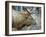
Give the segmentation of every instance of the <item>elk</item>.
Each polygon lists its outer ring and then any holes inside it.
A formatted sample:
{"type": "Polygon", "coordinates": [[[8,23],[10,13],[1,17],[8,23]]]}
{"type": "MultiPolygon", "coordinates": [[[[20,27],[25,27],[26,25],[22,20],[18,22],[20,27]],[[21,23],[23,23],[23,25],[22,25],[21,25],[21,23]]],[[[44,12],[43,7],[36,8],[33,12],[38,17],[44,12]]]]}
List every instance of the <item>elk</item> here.
{"type": "Polygon", "coordinates": [[[23,11],[19,13],[16,13],[13,17],[12,15],[12,20],[13,26],[15,29],[16,30],[21,30],[23,26],[27,26],[32,23],[31,21],[33,20],[30,21],[28,17],[32,14],[25,8],[26,11],[23,11]]]}

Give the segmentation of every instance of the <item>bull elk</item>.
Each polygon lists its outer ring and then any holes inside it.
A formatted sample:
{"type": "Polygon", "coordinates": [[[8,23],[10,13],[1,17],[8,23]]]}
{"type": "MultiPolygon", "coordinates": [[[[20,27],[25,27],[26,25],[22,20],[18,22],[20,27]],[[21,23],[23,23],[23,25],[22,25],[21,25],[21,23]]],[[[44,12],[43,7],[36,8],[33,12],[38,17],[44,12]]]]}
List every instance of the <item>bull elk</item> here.
{"type": "Polygon", "coordinates": [[[32,14],[25,8],[26,11],[23,11],[19,13],[15,13],[17,14],[14,16],[12,16],[13,26],[15,29],[16,30],[21,30],[23,26],[27,26],[27,25],[31,24],[32,19],[31,22],[28,17],[32,14]]]}

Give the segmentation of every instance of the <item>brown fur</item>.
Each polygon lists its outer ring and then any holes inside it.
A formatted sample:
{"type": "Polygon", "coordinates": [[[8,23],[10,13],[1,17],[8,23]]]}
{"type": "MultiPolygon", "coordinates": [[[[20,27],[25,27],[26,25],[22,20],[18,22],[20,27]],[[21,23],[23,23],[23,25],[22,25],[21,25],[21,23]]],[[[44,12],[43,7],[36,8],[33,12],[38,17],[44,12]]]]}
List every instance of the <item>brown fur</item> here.
{"type": "Polygon", "coordinates": [[[31,22],[28,17],[32,14],[29,13],[27,12],[24,12],[20,13],[16,14],[18,15],[13,16],[13,27],[17,30],[21,30],[22,29],[22,25],[23,26],[31,24],[31,22]],[[24,25],[24,24],[25,24],[26,25],[24,25]]]}

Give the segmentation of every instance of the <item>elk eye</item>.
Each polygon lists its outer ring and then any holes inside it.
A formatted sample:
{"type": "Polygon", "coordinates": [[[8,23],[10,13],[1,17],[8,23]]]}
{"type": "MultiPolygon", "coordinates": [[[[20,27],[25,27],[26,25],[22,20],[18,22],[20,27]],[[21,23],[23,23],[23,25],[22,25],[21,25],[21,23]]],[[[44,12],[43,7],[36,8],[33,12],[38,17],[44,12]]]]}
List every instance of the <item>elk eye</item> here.
{"type": "Polygon", "coordinates": [[[28,18],[27,16],[26,19],[28,18]]]}

